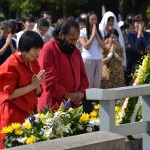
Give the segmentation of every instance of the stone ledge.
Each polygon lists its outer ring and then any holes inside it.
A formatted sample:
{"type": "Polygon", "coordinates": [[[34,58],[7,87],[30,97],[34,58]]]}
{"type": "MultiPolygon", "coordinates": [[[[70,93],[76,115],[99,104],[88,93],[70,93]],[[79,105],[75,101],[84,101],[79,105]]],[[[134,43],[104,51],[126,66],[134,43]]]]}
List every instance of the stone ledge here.
{"type": "Polygon", "coordinates": [[[41,142],[29,145],[25,145],[12,148],[9,148],[9,150],[43,150],[41,149],[46,150],[125,150],[125,137],[122,136],[114,133],[102,131],[99,131],[95,132],[89,133],[73,136],[57,139],[46,141],[41,142]]]}
{"type": "Polygon", "coordinates": [[[142,150],[142,138],[138,139],[130,140],[127,140],[125,143],[125,150],[142,150]]]}

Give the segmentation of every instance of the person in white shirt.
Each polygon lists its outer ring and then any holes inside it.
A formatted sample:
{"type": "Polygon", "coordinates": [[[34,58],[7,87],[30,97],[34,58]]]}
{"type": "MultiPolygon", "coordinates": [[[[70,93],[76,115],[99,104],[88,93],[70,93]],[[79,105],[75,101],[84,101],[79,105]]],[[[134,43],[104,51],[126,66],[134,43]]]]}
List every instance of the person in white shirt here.
{"type": "Polygon", "coordinates": [[[31,14],[26,14],[28,15],[23,16],[22,20],[24,29],[21,31],[17,33],[16,34],[16,41],[17,47],[18,49],[18,45],[20,38],[25,31],[32,31],[34,27],[35,23],[35,19],[34,18],[31,14]]]}
{"type": "Polygon", "coordinates": [[[101,48],[104,48],[105,44],[103,40],[100,32],[98,28],[98,21],[97,16],[94,11],[90,11],[87,15],[85,22],[85,29],[84,27],[81,31],[80,29],[80,35],[79,39],[82,46],[82,56],[84,63],[85,67],[89,82],[89,87],[92,88],[100,88],[101,84],[102,68],[102,59],[101,48]]]}
{"type": "MultiPolygon", "coordinates": [[[[80,31],[81,30],[84,28],[85,28],[85,23],[84,19],[83,19],[79,17],[78,18],[77,17],[75,21],[79,24],[80,31]]],[[[80,51],[81,53],[82,51],[82,46],[79,39],[78,38],[76,46],[80,51]]]]}
{"type": "Polygon", "coordinates": [[[44,42],[45,43],[50,40],[50,38],[48,34],[47,33],[49,27],[49,23],[46,19],[42,18],[40,18],[39,20],[38,18],[37,25],[37,29],[35,30],[34,31],[38,33],[42,38],[44,42]]]}
{"type": "MultiPolygon", "coordinates": [[[[51,26],[52,19],[51,15],[49,11],[42,11],[40,15],[40,17],[46,19],[49,23],[49,27],[47,33],[47,35],[51,38],[49,39],[53,38],[52,33],[52,32],[54,29],[55,28],[51,26]]],[[[36,23],[33,30],[36,30],[37,29],[37,25],[36,23]]]]}

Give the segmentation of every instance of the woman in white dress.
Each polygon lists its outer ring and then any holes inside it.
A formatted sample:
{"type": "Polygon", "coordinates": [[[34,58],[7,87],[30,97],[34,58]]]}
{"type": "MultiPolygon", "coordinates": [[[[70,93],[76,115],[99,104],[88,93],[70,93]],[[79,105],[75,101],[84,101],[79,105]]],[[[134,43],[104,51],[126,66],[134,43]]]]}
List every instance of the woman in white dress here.
{"type": "Polygon", "coordinates": [[[97,16],[94,11],[90,11],[87,15],[85,22],[85,29],[84,27],[81,31],[80,29],[80,35],[79,39],[82,46],[82,56],[84,63],[85,67],[89,82],[89,87],[92,88],[100,88],[102,72],[102,59],[101,48],[104,48],[105,44],[103,40],[100,32],[98,28],[98,20],[97,16]]]}

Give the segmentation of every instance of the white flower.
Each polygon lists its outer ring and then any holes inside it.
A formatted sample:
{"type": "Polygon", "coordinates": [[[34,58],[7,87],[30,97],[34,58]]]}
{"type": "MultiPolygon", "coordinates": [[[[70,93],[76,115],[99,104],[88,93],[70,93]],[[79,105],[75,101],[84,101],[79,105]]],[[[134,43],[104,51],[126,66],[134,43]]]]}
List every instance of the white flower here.
{"type": "Polygon", "coordinates": [[[11,147],[11,143],[7,143],[7,146],[10,147],[11,147]]]}
{"type": "Polygon", "coordinates": [[[56,121],[60,119],[59,118],[62,116],[66,117],[67,114],[67,116],[69,115],[65,112],[55,112],[54,117],[55,122],[56,121]],[[56,120],[55,121],[55,119],[56,119],[56,120]]]}
{"type": "Polygon", "coordinates": [[[91,120],[90,119],[89,124],[95,126],[93,125],[100,126],[100,120],[96,119],[97,120],[91,120]]]}
{"type": "Polygon", "coordinates": [[[46,124],[54,122],[53,121],[53,119],[52,118],[49,118],[45,119],[45,122],[46,124]]]}
{"type": "Polygon", "coordinates": [[[92,133],[92,127],[88,127],[87,126],[86,131],[90,133],[91,131],[92,133]]]}
{"type": "Polygon", "coordinates": [[[95,124],[96,126],[100,126],[100,120],[95,120],[95,124]]]}
{"type": "Polygon", "coordinates": [[[17,137],[17,141],[21,143],[25,143],[25,142],[27,138],[28,137],[17,137]]]}
{"type": "Polygon", "coordinates": [[[78,124],[78,128],[79,130],[83,130],[84,129],[82,125],[80,124],[78,124]]]}
{"type": "Polygon", "coordinates": [[[35,122],[39,122],[39,116],[41,115],[37,114],[33,116],[35,116],[35,122]]]}
{"type": "Polygon", "coordinates": [[[65,132],[68,133],[71,131],[71,124],[67,124],[69,125],[65,126],[65,132]]]}
{"type": "Polygon", "coordinates": [[[138,69],[138,76],[142,76],[143,74],[142,70],[140,69],[138,69]]]}
{"type": "Polygon", "coordinates": [[[94,126],[94,124],[95,120],[91,120],[90,119],[89,124],[94,126]]]}
{"type": "Polygon", "coordinates": [[[65,112],[61,112],[60,115],[62,115],[66,116],[67,113],[65,112]]]}
{"type": "Polygon", "coordinates": [[[42,135],[44,133],[41,131],[40,130],[39,135],[42,135]]]}
{"type": "Polygon", "coordinates": [[[52,132],[52,128],[48,127],[50,126],[45,126],[43,132],[43,133],[46,138],[50,137],[50,135],[52,132]]]}
{"type": "Polygon", "coordinates": [[[54,117],[59,117],[61,114],[61,112],[55,112],[54,115],[54,117]]]}
{"type": "Polygon", "coordinates": [[[65,126],[64,131],[65,133],[69,133],[70,132],[70,128],[66,127],[65,126]]]}
{"type": "Polygon", "coordinates": [[[68,110],[68,112],[72,112],[74,109],[70,107],[68,110]]]}
{"type": "Polygon", "coordinates": [[[22,124],[30,123],[30,121],[28,117],[27,119],[24,120],[26,121],[22,124]]]}
{"type": "Polygon", "coordinates": [[[70,114],[66,114],[66,118],[70,118],[70,114]]]}

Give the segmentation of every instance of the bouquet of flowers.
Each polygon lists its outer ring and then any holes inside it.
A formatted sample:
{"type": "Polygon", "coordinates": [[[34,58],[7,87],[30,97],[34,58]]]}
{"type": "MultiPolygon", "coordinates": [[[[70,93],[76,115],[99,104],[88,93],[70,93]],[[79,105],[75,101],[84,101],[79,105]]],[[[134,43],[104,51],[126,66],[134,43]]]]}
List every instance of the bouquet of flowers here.
{"type": "Polygon", "coordinates": [[[26,144],[30,144],[42,141],[48,140],[65,137],[73,135],[95,131],[96,126],[98,130],[99,129],[100,123],[99,118],[99,114],[98,109],[99,111],[99,105],[95,106],[94,105],[94,110],[89,114],[83,113],[83,108],[81,105],[80,107],[75,109],[71,108],[70,107],[70,102],[68,101],[66,102],[61,104],[60,108],[56,111],[48,110],[49,111],[44,111],[40,113],[33,115],[32,115],[28,118],[27,118],[23,124],[17,123],[13,123],[8,126],[4,127],[0,132],[1,134],[5,134],[6,136],[4,140],[5,149],[6,148],[22,145],[26,144]]]}
{"type": "Polygon", "coordinates": [[[150,82],[150,64],[149,55],[145,55],[143,58],[142,64],[138,66],[138,67],[134,75],[136,78],[136,83],[139,84],[146,84],[150,82]]]}
{"type": "MultiPolygon", "coordinates": [[[[133,77],[135,77],[135,85],[148,84],[150,81],[150,64],[149,53],[147,56],[146,54],[143,58],[142,64],[138,65],[136,70],[134,74],[133,73],[133,77]]],[[[136,107],[136,105],[138,101],[138,97],[133,97],[131,98],[126,100],[122,108],[122,110],[119,116],[120,116],[119,124],[130,123],[131,121],[132,114],[133,114],[136,107]]],[[[136,116],[135,121],[140,121],[142,118],[142,108],[140,104],[140,108],[139,106],[136,116]]]]}

